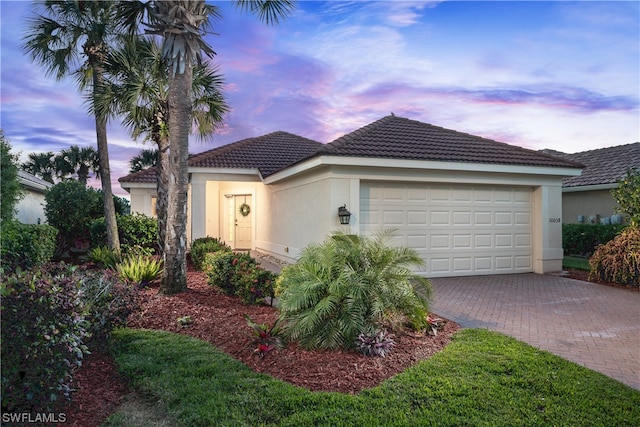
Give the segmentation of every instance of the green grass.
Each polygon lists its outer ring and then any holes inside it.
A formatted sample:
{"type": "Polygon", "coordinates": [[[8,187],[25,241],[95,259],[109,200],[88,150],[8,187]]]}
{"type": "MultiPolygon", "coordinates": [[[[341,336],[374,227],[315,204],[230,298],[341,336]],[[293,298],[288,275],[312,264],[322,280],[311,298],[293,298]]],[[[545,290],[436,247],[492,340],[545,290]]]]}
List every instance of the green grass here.
{"type": "Polygon", "coordinates": [[[590,271],[590,267],[587,258],[567,256],[563,257],[563,265],[562,263],[564,269],[574,269],[586,271],[590,271]]]}
{"type": "MultiPolygon", "coordinates": [[[[498,333],[477,329],[466,329],[455,334],[452,342],[441,352],[376,387],[354,395],[309,391],[252,371],[246,366],[203,341],[169,332],[125,329],[113,333],[113,353],[121,370],[131,378],[135,389],[150,399],[162,403],[163,409],[178,425],[191,426],[517,426],[623,426],[640,425],[640,392],[600,374],[498,333]]],[[[109,426],[128,425],[117,421],[127,418],[117,412],[106,422],[109,426]]]]}

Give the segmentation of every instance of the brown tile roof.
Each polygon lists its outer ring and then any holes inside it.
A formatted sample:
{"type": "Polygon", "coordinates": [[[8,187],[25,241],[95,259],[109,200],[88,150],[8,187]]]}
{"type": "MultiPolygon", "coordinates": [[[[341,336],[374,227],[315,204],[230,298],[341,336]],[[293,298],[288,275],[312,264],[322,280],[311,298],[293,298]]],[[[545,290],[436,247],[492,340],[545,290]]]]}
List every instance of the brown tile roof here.
{"type": "MultiPolygon", "coordinates": [[[[439,127],[424,123],[391,115],[378,120],[325,145],[315,141],[282,131],[243,140],[210,150],[190,157],[188,166],[196,168],[217,168],[258,169],[264,178],[308,158],[323,155],[421,160],[556,167],[581,168],[581,164],[551,155],[514,146],[488,139],[439,127]]],[[[119,182],[155,183],[155,167],[120,178],[119,182]]]]}
{"type": "MultiPolygon", "coordinates": [[[[245,139],[191,156],[188,161],[189,167],[202,168],[258,169],[262,177],[266,177],[294,163],[315,153],[322,144],[315,141],[282,131],[278,131],[258,137],[245,139]]],[[[120,182],[141,182],[146,183],[155,182],[155,168],[128,175],[119,179],[120,182]]]]}
{"type": "Polygon", "coordinates": [[[531,150],[460,132],[392,115],[382,118],[366,126],[339,138],[321,148],[317,154],[329,155],[420,160],[518,165],[581,168],[579,164],[531,150]]]}
{"type": "Polygon", "coordinates": [[[563,179],[563,187],[574,187],[607,184],[613,184],[624,177],[628,169],[633,168],[640,170],[640,142],[592,150],[576,153],[564,153],[552,150],[542,150],[546,153],[573,161],[579,162],[585,165],[582,175],[574,177],[568,177],[563,179]]]}

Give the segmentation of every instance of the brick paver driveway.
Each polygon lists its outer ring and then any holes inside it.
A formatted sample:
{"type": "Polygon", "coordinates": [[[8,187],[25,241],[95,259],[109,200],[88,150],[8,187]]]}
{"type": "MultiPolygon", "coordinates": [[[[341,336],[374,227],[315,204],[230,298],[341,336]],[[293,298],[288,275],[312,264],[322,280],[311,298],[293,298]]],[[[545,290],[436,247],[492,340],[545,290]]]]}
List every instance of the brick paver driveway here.
{"type": "Polygon", "coordinates": [[[640,390],[640,292],[589,283],[551,275],[518,274],[506,275],[433,279],[435,298],[431,308],[434,313],[454,321],[464,327],[485,328],[503,333],[604,374],[640,390]]]}

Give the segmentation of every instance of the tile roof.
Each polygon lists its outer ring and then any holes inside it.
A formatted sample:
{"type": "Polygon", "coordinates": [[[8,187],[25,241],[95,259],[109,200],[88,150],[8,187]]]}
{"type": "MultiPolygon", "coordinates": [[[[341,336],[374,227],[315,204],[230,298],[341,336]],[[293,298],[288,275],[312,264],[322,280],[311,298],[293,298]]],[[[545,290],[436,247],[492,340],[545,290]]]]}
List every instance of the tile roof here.
{"type": "Polygon", "coordinates": [[[400,159],[478,163],[580,168],[581,165],[567,160],[531,150],[460,132],[409,119],[391,115],[382,118],[366,126],[339,138],[321,148],[317,154],[344,156],[369,157],[400,159]]]}
{"type": "Polygon", "coordinates": [[[546,153],[584,164],[585,168],[580,176],[563,178],[563,187],[574,187],[607,184],[612,184],[623,178],[629,168],[635,168],[640,170],[640,142],[592,150],[576,153],[564,153],[552,150],[542,150],[546,153]]]}
{"type": "MultiPolygon", "coordinates": [[[[323,144],[288,132],[279,131],[258,137],[245,139],[191,156],[188,161],[189,167],[202,168],[257,169],[264,178],[298,161],[314,154],[323,144]]],[[[120,178],[119,182],[136,182],[148,183],[155,182],[155,167],[120,178]]]]}
{"type": "MultiPolygon", "coordinates": [[[[188,161],[189,167],[199,168],[258,169],[264,178],[308,158],[322,155],[460,162],[555,167],[582,168],[581,164],[559,157],[424,123],[392,115],[387,116],[324,145],[318,142],[289,133],[280,131],[258,137],[246,139],[194,155],[188,161]]],[[[120,178],[119,182],[155,183],[155,167],[120,178]]]]}

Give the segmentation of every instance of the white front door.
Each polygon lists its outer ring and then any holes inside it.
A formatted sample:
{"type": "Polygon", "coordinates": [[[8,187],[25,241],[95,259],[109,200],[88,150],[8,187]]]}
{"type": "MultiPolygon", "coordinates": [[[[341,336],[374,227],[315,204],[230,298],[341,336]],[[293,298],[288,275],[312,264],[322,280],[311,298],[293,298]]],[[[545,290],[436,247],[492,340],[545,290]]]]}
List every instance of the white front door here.
{"type": "Polygon", "coordinates": [[[234,249],[252,249],[252,225],[253,207],[251,195],[236,195],[234,198],[235,211],[233,220],[235,225],[234,230],[234,249]]]}

